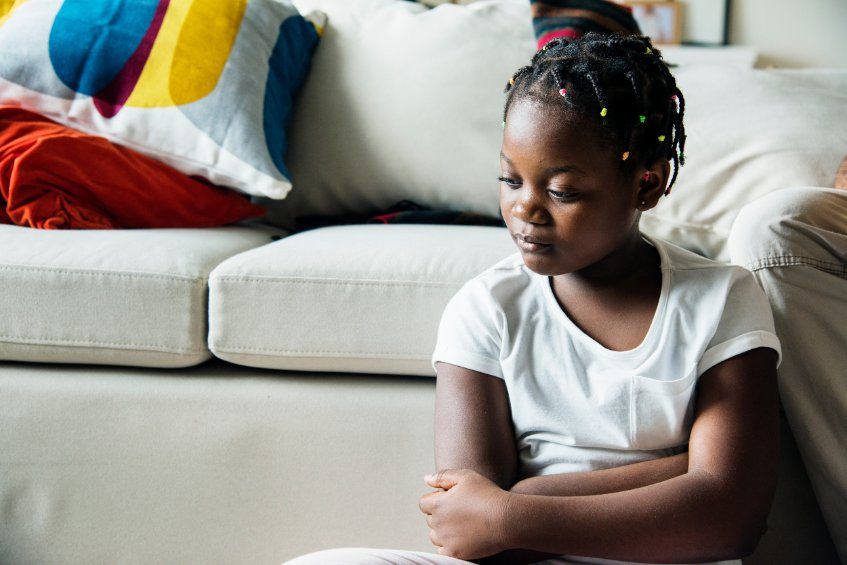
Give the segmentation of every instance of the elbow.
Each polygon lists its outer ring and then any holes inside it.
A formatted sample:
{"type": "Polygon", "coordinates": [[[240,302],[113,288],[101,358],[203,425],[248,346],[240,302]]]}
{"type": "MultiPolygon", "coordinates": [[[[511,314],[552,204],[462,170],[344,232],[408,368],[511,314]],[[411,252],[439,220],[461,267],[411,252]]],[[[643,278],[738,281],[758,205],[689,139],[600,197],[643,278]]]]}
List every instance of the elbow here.
{"type": "Polygon", "coordinates": [[[722,560],[739,560],[750,556],[755,550],[765,530],[766,529],[737,532],[732,536],[725,540],[723,556],[718,559],[722,560]]]}
{"type": "Polygon", "coordinates": [[[749,556],[753,553],[757,546],[763,532],[756,533],[750,532],[737,531],[729,533],[713,536],[711,539],[702,541],[702,546],[709,547],[703,551],[695,551],[692,557],[698,560],[715,561],[721,561],[740,560],[749,556]]]}
{"type": "Polygon", "coordinates": [[[750,556],[755,550],[767,529],[767,512],[763,515],[749,517],[745,520],[727,520],[726,526],[717,536],[714,546],[719,554],[714,556],[714,560],[738,560],[750,556]]]}

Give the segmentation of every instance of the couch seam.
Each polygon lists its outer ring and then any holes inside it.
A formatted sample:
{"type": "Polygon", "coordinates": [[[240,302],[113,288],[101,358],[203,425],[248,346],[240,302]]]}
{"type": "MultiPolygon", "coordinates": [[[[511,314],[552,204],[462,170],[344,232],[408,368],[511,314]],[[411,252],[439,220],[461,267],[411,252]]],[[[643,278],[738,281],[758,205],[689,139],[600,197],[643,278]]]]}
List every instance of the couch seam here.
{"type": "Polygon", "coordinates": [[[195,277],[188,275],[171,275],[151,273],[129,272],[98,270],[84,270],[71,268],[16,265],[0,265],[0,270],[52,272],[70,275],[89,276],[100,276],[124,278],[153,279],[159,279],[189,282],[193,284],[204,284],[208,282],[208,277],[195,277]]]}
{"type": "Polygon", "coordinates": [[[336,285],[341,286],[420,286],[445,287],[460,287],[464,282],[417,281],[401,280],[393,280],[365,279],[352,281],[348,280],[328,278],[323,279],[286,277],[270,277],[266,278],[230,276],[219,276],[211,279],[211,282],[270,284],[336,285]]]}
{"type": "Polygon", "coordinates": [[[72,347],[87,347],[94,346],[112,349],[132,348],[141,350],[171,353],[198,353],[209,352],[208,348],[177,348],[151,344],[142,344],[100,341],[58,339],[48,338],[23,338],[10,336],[0,335],[0,342],[4,343],[24,345],[62,345],[72,347]]]}
{"type": "Polygon", "coordinates": [[[401,357],[406,359],[429,360],[431,355],[410,354],[387,352],[357,352],[322,350],[302,350],[280,349],[253,347],[230,346],[223,348],[215,346],[209,347],[213,353],[230,353],[253,352],[263,354],[273,354],[279,356],[312,355],[318,355],[339,357],[380,358],[401,357]]]}

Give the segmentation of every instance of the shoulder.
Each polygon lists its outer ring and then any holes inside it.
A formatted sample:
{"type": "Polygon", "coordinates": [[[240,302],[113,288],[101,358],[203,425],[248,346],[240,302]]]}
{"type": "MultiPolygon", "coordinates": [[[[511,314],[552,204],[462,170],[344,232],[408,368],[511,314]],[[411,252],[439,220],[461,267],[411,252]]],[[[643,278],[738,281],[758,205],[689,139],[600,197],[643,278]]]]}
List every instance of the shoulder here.
{"type": "Polygon", "coordinates": [[[457,294],[459,296],[467,294],[484,295],[496,303],[504,303],[515,299],[516,295],[526,291],[535,275],[527,269],[519,252],[498,262],[464,284],[457,294]]]}
{"type": "Polygon", "coordinates": [[[649,238],[663,256],[663,267],[671,272],[676,282],[704,290],[709,289],[715,292],[727,291],[739,283],[743,286],[748,286],[752,284],[752,288],[758,289],[755,280],[750,272],[742,267],[713,260],[702,256],[667,241],[656,238],[649,238]]]}

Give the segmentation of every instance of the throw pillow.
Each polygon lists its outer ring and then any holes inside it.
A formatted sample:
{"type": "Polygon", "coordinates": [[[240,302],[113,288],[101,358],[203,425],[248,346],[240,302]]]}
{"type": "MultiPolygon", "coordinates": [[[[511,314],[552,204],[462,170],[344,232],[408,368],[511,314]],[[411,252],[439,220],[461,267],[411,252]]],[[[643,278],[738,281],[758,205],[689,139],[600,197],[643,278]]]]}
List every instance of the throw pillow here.
{"type": "Polygon", "coordinates": [[[306,21],[287,0],[18,0],[0,3],[0,103],[21,106],[81,131],[102,136],[162,161],[183,172],[254,195],[284,198],[291,187],[283,157],[286,149],[286,127],[291,115],[292,99],[307,72],[318,35],[315,25],[306,21]]]}
{"type": "Polygon", "coordinates": [[[641,34],[640,28],[634,18],[630,7],[606,0],[531,0],[531,11],[533,27],[539,49],[552,39],[558,38],[577,39],[589,32],[614,33],[626,35],[641,34]]]}
{"type": "Polygon", "coordinates": [[[190,178],[166,165],[129,149],[113,145],[106,139],[77,132],[40,116],[16,107],[0,106],[0,222],[44,229],[104,229],[127,228],[202,227],[218,226],[261,215],[265,210],[250,203],[246,196],[190,178]]]}

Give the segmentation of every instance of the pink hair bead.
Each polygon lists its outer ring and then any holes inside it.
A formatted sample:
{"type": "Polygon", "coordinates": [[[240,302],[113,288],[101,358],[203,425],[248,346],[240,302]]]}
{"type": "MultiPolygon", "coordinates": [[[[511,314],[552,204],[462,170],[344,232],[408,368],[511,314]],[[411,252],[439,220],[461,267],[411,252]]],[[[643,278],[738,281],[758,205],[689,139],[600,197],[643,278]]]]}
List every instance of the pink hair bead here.
{"type": "Polygon", "coordinates": [[[567,95],[567,91],[565,88],[561,88],[559,91],[559,94],[564,97],[565,96],[567,95]]]}

